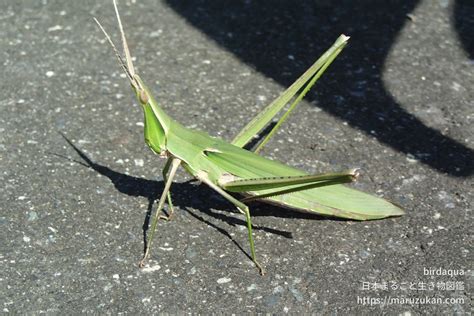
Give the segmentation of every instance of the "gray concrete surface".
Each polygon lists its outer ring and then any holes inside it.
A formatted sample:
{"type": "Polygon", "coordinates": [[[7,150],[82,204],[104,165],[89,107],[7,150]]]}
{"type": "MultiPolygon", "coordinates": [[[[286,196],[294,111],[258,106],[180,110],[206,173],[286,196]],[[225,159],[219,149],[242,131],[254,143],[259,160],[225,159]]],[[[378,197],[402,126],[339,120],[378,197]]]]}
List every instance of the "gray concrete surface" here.
{"type": "Polygon", "coordinates": [[[139,71],[167,112],[184,124],[230,140],[244,124],[294,80],[341,32],[352,36],[351,44],[262,154],[313,173],[357,166],[363,168],[363,175],[356,187],[390,199],[407,209],[404,217],[368,222],[343,221],[299,214],[272,206],[253,204],[256,245],[260,260],[268,274],[261,278],[247,257],[248,247],[243,217],[211,190],[194,182],[182,171],[172,189],[178,212],[172,222],[160,223],[149,266],[140,271],[137,267],[143,248],[143,227],[147,213],[163,186],[161,171],[164,162],[150,152],[142,141],[142,114],[109,48],[90,17],[97,16],[118,39],[111,1],[37,1],[1,1],[0,6],[1,106],[0,125],[0,230],[1,242],[0,305],[3,313],[77,314],[87,312],[145,314],[157,312],[248,312],[340,314],[469,314],[472,306],[472,211],[474,63],[472,54],[473,4],[467,1],[432,0],[408,1],[343,1],[335,8],[330,1],[231,2],[121,1],[123,19],[139,71]],[[447,302],[422,301],[424,297],[454,300],[447,302]],[[431,269],[464,275],[436,275],[431,269]],[[385,298],[414,301],[382,303],[385,298]]]}

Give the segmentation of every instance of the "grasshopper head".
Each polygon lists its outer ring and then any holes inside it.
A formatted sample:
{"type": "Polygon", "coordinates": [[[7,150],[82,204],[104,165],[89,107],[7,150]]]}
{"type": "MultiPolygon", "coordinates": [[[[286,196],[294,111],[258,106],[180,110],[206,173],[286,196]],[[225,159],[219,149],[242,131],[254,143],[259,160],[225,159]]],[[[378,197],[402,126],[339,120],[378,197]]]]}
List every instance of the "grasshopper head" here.
{"type": "Polygon", "coordinates": [[[160,108],[158,108],[148,89],[139,76],[136,74],[120,17],[117,6],[116,1],[113,1],[121,35],[124,55],[122,56],[111,39],[111,38],[96,18],[93,18],[106,37],[109,43],[114,50],[120,65],[128,79],[137,98],[144,111],[145,117],[145,141],[153,151],[160,154],[166,154],[166,136],[165,131],[168,128],[170,119],[160,108]]]}
{"type": "Polygon", "coordinates": [[[142,106],[146,106],[150,100],[150,93],[145,85],[141,79],[136,73],[134,76],[134,82],[131,82],[132,87],[136,95],[139,102],[142,106]]]}
{"type": "Polygon", "coordinates": [[[114,50],[119,63],[128,79],[141,105],[145,105],[149,102],[150,96],[148,90],[145,86],[140,78],[136,73],[128,46],[125,34],[119,13],[117,5],[115,0],[113,2],[121,35],[124,57],[120,53],[108,34],[99,22],[94,18],[95,21],[106,37],[108,41],[114,50]]]}

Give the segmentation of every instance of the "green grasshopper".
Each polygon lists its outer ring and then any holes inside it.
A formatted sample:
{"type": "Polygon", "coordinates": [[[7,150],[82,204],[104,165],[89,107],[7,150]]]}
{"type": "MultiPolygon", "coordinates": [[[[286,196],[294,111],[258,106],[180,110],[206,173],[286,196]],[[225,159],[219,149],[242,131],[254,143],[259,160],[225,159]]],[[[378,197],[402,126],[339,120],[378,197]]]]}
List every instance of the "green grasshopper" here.
{"type": "Polygon", "coordinates": [[[253,237],[250,210],[245,203],[256,200],[288,208],[297,211],[356,220],[378,219],[393,216],[399,216],[404,213],[402,209],[388,201],[342,185],[356,180],[359,174],[357,169],[334,173],[310,175],[305,172],[258,155],[257,153],[270,138],[345,46],[349,38],[342,34],[335,42],[304,74],[281,95],[253,119],[230,143],[202,132],[187,128],[175,121],[162,110],[143,81],[135,72],[116,2],[114,1],[114,5],[121,36],[124,58],[118,51],[108,34],[99,22],[95,20],[114,50],[120,64],[125,73],[144,112],[144,135],[145,141],[152,151],[167,160],[163,170],[165,186],[153,218],[143,257],[138,266],[143,267],[148,256],[157,224],[160,219],[169,220],[173,213],[173,207],[170,188],[178,167],[183,166],[186,171],[200,181],[206,184],[235,206],[246,218],[251,257],[261,275],[265,274],[263,268],[257,261],[253,237]],[[242,148],[267,125],[273,118],[300,91],[299,95],[254,152],[242,148]],[[160,214],[167,199],[169,209],[168,216],[160,214]],[[239,199],[231,193],[237,193],[245,196],[239,199]]]}

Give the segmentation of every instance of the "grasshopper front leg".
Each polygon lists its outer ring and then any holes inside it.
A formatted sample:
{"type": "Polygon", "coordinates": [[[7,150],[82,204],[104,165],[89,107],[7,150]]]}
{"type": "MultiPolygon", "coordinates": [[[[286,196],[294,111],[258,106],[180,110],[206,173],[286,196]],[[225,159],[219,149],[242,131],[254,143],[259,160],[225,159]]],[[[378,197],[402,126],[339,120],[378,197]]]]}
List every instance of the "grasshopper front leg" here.
{"type": "Polygon", "coordinates": [[[165,201],[168,196],[169,190],[175,175],[178,168],[181,163],[181,160],[173,157],[171,161],[171,168],[169,176],[167,179],[165,186],[160,199],[158,205],[155,216],[153,219],[152,224],[150,230],[149,236],[146,243],[144,255],[142,259],[139,263],[139,267],[143,267],[148,256],[155,231],[156,231],[157,224],[160,217],[163,206],[165,201]]]}
{"type": "MultiPolygon", "coordinates": [[[[171,220],[172,216],[174,212],[174,209],[171,197],[171,191],[169,190],[167,194],[167,198],[169,210],[168,215],[160,215],[160,219],[163,219],[167,221],[171,220]]],[[[168,177],[168,172],[172,162],[173,158],[170,158],[167,160],[162,172],[163,180],[166,184],[168,177]]]]}

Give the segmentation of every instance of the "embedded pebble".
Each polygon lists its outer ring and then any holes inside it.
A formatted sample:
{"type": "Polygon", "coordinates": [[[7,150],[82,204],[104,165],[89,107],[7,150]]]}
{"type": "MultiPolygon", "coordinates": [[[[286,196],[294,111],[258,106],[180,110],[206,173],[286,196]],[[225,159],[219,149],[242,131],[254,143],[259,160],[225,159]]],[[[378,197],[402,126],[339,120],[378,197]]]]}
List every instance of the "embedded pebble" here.
{"type": "Polygon", "coordinates": [[[410,154],[407,154],[406,159],[409,163],[416,163],[417,161],[417,160],[414,155],[410,154]]]}
{"type": "Polygon", "coordinates": [[[171,251],[175,248],[169,247],[160,247],[158,248],[164,251],[171,251]]]}
{"type": "Polygon", "coordinates": [[[34,211],[30,211],[28,214],[28,221],[34,221],[38,219],[38,214],[34,211]]]}
{"type": "Polygon", "coordinates": [[[451,88],[456,91],[461,91],[459,90],[463,89],[463,86],[456,82],[453,82],[451,88]]]}
{"type": "Polygon", "coordinates": [[[151,37],[149,38],[154,38],[159,37],[162,33],[163,32],[162,29],[157,29],[159,30],[153,31],[151,32],[149,36],[151,37]]]}
{"type": "Polygon", "coordinates": [[[144,160],[142,159],[134,159],[134,162],[136,166],[143,167],[144,165],[144,160]]]}
{"type": "Polygon", "coordinates": [[[252,284],[245,289],[248,291],[252,291],[257,289],[257,288],[256,284],[252,284]]]}
{"type": "Polygon", "coordinates": [[[264,300],[265,305],[269,306],[267,307],[272,307],[278,304],[279,300],[280,300],[280,296],[278,295],[271,295],[264,298],[264,300]]]}
{"type": "Polygon", "coordinates": [[[438,199],[441,201],[445,202],[445,207],[450,209],[455,208],[455,204],[452,196],[450,195],[445,191],[440,191],[438,194],[438,199]]]}
{"type": "Polygon", "coordinates": [[[191,259],[195,257],[196,257],[197,253],[194,249],[195,248],[189,247],[185,250],[185,254],[186,258],[191,259]]]}
{"type": "Polygon", "coordinates": [[[405,179],[402,181],[402,185],[404,186],[413,184],[415,182],[419,182],[425,179],[425,177],[421,175],[414,175],[414,176],[407,179],[405,179]]]}
{"type": "Polygon", "coordinates": [[[47,78],[48,76],[49,78],[54,76],[56,74],[52,71],[47,71],[46,74],[47,78]]]}
{"type": "Polygon", "coordinates": [[[141,269],[141,271],[146,273],[153,272],[157,271],[161,269],[161,266],[159,265],[155,265],[153,266],[145,266],[145,267],[141,269]]]}
{"type": "Polygon", "coordinates": [[[447,197],[447,192],[445,191],[440,191],[438,194],[439,199],[446,199],[447,197]]]}
{"type": "Polygon", "coordinates": [[[60,25],[55,25],[55,26],[48,28],[48,30],[46,31],[51,32],[58,31],[63,29],[64,28],[60,25]]]}
{"type": "Polygon", "coordinates": [[[283,293],[284,291],[283,287],[282,286],[278,286],[274,288],[273,292],[274,294],[279,293],[283,293]]]}
{"type": "Polygon", "coordinates": [[[438,0],[439,3],[442,8],[447,8],[449,5],[450,1],[448,0],[438,0]]]}
{"type": "Polygon", "coordinates": [[[23,239],[24,242],[29,243],[31,240],[31,238],[26,236],[24,236],[23,239]]]}
{"type": "Polygon", "coordinates": [[[303,296],[301,292],[296,289],[292,287],[289,288],[291,289],[289,289],[292,294],[298,302],[304,301],[303,300],[303,296]]]}
{"type": "Polygon", "coordinates": [[[219,284],[224,284],[229,282],[233,279],[230,278],[224,277],[217,280],[218,285],[219,284]]]}

